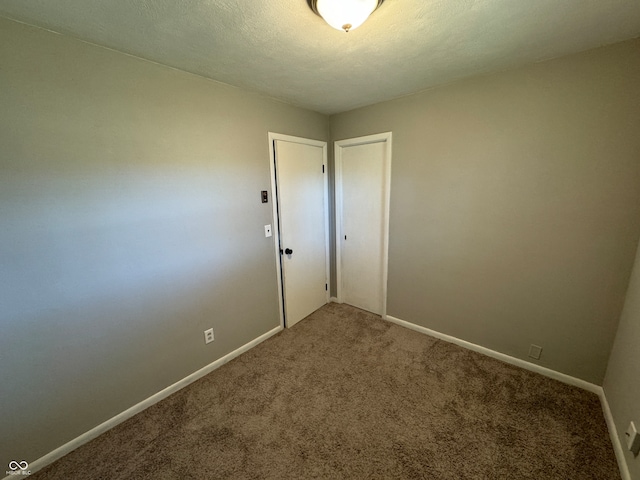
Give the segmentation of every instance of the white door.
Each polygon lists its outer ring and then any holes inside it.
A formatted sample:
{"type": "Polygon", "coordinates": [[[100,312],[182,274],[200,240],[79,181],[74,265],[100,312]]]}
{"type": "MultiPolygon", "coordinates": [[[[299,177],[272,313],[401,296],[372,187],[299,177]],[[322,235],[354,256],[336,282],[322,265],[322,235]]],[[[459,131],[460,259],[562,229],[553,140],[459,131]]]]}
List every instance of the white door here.
{"type": "Polygon", "coordinates": [[[337,177],[338,202],[340,225],[338,242],[339,248],[339,300],[371,312],[382,315],[386,314],[386,274],[387,256],[389,177],[390,167],[388,155],[390,138],[376,136],[337,142],[336,168],[339,173],[337,177]]]}
{"type": "Polygon", "coordinates": [[[276,139],[274,143],[278,217],[279,221],[279,251],[281,263],[285,323],[288,328],[292,326],[328,302],[328,239],[326,181],[325,165],[326,143],[310,141],[312,144],[276,139]]]}

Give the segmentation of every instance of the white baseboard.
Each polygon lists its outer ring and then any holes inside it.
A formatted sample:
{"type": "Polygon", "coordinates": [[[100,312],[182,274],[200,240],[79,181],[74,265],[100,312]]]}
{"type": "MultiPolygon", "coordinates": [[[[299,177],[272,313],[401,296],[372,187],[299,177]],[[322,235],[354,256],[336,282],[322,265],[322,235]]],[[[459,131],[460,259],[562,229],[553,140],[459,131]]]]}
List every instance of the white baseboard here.
{"type": "MultiPolygon", "coordinates": [[[[84,444],[179,390],[192,383],[269,338],[282,330],[282,326],[278,326],[208,365],[182,379],[148,398],[124,411],[36,460],[29,465],[29,469],[33,474],[84,444]]],[[[462,347],[543,375],[597,394],[600,398],[605,419],[616,456],[622,480],[632,480],[625,459],[625,454],[617,433],[617,429],[604,391],[600,386],[582,380],[472,343],[443,333],[390,316],[386,314],[385,319],[393,323],[462,347]]],[[[8,475],[2,480],[14,480],[15,476],[8,475]]],[[[330,302],[339,303],[336,297],[331,297],[330,302]]]]}
{"type": "Polygon", "coordinates": [[[607,426],[616,457],[622,480],[632,480],[625,456],[625,451],[620,440],[612,413],[605,394],[604,389],[601,389],[600,397],[604,415],[607,426]]]}
{"type": "MultiPolygon", "coordinates": [[[[45,467],[84,444],[144,410],[204,376],[274,335],[282,330],[282,326],[278,326],[235,350],[162,390],[79,436],[29,464],[29,470],[33,473],[45,467]]],[[[16,475],[9,475],[2,480],[15,480],[16,475]]]]}
{"type": "Polygon", "coordinates": [[[416,331],[485,355],[502,361],[546,376],[567,384],[572,385],[597,394],[600,394],[602,387],[572,376],[514,357],[507,355],[473,343],[445,334],[387,315],[386,320],[416,331]]]}
{"type": "Polygon", "coordinates": [[[330,297],[329,302],[332,303],[341,303],[339,302],[337,297],[330,297]]]}
{"type": "Polygon", "coordinates": [[[495,351],[449,335],[387,315],[385,319],[391,322],[410,329],[488,356],[562,382],[566,384],[572,385],[597,394],[600,399],[605,419],[618,464],[622,480],[632,480],[626,462],[625,455],[606,396],[602,387],[572,376],[565,374],[495,351]]]}

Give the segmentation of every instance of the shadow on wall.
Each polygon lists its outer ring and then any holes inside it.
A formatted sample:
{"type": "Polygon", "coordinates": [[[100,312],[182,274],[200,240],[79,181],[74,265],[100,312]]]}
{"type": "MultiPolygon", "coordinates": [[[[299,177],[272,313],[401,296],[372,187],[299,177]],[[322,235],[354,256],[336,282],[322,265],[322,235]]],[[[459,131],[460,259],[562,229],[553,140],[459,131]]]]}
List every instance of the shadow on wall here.
{"type": "MultiPolygon", "coordinates": [[[[214,178],[194,174],[162,175],[140,172],[136,174],[103,174],[86,177],[51,176],[36,178],[6,178],[3,186],[3,224],[7,225],[2,232],[4,250],[3,275],[10,279],[3,287],[4,313],[11,316],[47,311],[53,307],[68,306],[91,299],[98,299],[144,287],[166,276],[225,267],[224,239],[215,218],[224,218],[224,206],[217,203],[214,178]],[[215,245],[212,238],[224,245],[215,245]]],[[[227,232],[227,242],[234,233],[227,232]]],[[[232,231],[234,225],[224,225],[232,231]]]]}
{"type": "Polygon", "coordinates": [[[2,365],[1,378],[2,439],[0,445],[4,463],[14,459],[32,461],[95,426],[97,418],[107,419],[254,338],[256,327],[266,331],[278,311],[263,313],[265,325],[243,329],[242,321],[256,321],[256,305],[277,304],[277,288],[247,289],[268,262],[274,270],[272,244],[264,242],[265,252],[254,248],[258,235],[245,235],[256,225],[241,216],[229,218],[239,205],[232,206],[229,176],[204,169],[197,171],[139,171],[94,173],[85,176],[8,174],[0,182],[0,311],[2,365]],[[217,334],[214,344],[205,346],[202,331],[212,326],[217,334]]]}

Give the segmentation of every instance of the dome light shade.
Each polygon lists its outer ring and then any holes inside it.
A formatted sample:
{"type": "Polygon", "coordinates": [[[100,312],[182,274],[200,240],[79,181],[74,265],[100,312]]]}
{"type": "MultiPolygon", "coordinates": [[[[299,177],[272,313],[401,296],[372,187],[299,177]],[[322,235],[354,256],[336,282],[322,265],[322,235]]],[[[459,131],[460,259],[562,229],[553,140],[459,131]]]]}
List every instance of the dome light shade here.
{"type": "Polygon", "coordinates": [[[312,10],[324,19],[333,28],[347,32],[356,28],[366,21],[370,14],[380,6],[384,0],[307,0],[312,10]]]}

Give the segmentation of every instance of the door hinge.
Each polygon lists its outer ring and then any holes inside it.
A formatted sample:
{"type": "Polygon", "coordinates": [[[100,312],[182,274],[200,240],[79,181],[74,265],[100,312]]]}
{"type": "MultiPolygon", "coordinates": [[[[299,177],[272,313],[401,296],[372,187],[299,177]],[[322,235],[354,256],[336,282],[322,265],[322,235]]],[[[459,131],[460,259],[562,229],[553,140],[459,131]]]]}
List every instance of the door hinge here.
{"type": "Polygon", "coordinates": [[[325,173],[325,167],[326,166],[322,165],[322,172],[325,173]]]}
{"type": "Polygon", "coordinates": [[[328,291],[328,284],[325,284],[325,291],[328,291]]]}

